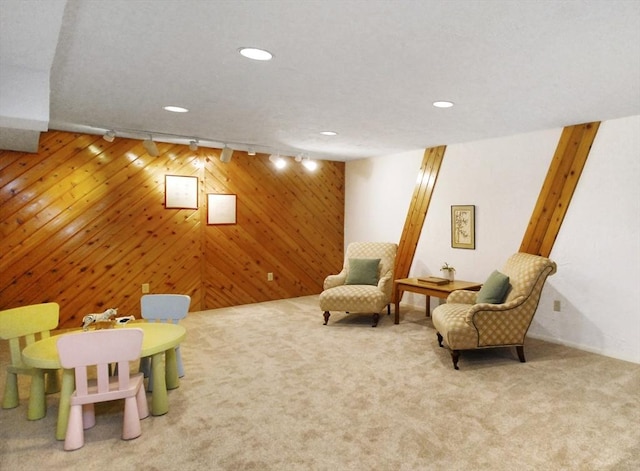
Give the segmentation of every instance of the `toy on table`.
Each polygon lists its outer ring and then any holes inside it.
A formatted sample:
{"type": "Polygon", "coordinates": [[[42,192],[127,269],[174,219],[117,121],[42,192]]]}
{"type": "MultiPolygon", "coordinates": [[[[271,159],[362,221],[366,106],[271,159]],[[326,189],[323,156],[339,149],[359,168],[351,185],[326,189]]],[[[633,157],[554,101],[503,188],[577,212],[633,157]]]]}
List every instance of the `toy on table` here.
{"type": "Polygon", "coordinates": [[[96,324],[96,329],[98,324],[105,323],[111,324],[111,320],[117,315],[117,308],[110,308],[105,311],[101,313],[90,314],[83,317],[83,325],[82,327],[84,331],[88,330],[91,324],[96,324]]]}

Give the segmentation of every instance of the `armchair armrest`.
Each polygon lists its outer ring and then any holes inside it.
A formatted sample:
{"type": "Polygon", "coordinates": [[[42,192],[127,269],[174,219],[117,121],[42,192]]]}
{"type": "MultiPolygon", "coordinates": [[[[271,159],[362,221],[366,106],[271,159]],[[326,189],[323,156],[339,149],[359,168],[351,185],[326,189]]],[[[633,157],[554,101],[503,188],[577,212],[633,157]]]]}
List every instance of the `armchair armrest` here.
{"type": "Polygon", "coordinates": [[[456,290],[451,292],[447,298],[446,302],[448,303],[467,304],[474,305],[477,297],[477,291],[463,290],[456,290]]]}
{"type": "Polygon", "coordinates": [[[379,279],[377,287],[386,295],[388,300],[390,301],[393,288],[393,274],[394,273],[390,272],[383,276],[379,279]]]}
{"type": "Polygon", "coordinates": [[[338,286],[344,285],[345,283],[347,274],[344,268],[340,273],[332,275],[328,275],[325,279],[323,285],[323,289],[326,290],[338,286]]]}
{"type": "Polygon", "coordinates": [[[473,305],[466,314],[466,322],[474,326],[478,333],[478,346],[497,345],[502,344],[506,345],[517,344],[521,344],[528,329],[533,313],[528,311],[523,305],[527,298],[524,296],[519,296],[506,303],[500,304],[491,304],[485,303],[473,305]],[[496,330],[496,326],[501,327],[496,330]]]}

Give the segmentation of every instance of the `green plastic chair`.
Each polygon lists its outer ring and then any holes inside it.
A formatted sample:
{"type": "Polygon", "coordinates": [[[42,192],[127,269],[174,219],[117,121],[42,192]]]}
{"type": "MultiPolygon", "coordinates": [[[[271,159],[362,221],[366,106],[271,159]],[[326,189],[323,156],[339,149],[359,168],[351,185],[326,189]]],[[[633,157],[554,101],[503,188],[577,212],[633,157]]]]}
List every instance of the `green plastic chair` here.
{"type": "Polygon", "coordinates": [[[7,375],[2,404],[2,409],[10,409],[19,406],[18,374],[32,376],[27,418],[32,421],[43,418],[46,413],[46,402],[45,393],[59,392],[58,370],[44,370],[30,367],[23,363],[21,353],[23,348],[39,340],[50,336],[50,331],[58,327],[59,317],[59,305],[55,303],[43,303],[0,311],[0,339],[8,340],[11,364],[6,367],[7,375]],[[45,371],[47,377],[47,381],[45,389],[45,371]]]}

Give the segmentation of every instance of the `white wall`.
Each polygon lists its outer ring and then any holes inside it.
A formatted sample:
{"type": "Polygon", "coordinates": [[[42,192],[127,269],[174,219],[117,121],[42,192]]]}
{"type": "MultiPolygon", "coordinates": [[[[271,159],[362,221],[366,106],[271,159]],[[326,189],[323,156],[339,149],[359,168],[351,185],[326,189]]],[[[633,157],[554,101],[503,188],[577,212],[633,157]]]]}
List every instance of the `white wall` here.
{"type": "MultiPolygon", "coordinates": [[[[529,335],[618,358],[640,363],[640,189],[640,115],[602,123],[551,256],[558,263],[558,273],[548,280],[529,335]],[[559,313],[552,310],[553,300],[561,300],[562,309],[559,313]]],[[[508,256],[518,250],[562,131],[558,129],[448,146],[411,270],[411,276],[430,274],[440,276],[439,268],[445,261],[456,267],[458,279],[483,281],[493,269],[500,268],[508,256]],[[450,248],[450,205],[476,205],[476,250],[450,248]]],[[[351,162],[346,167],[345,243],[358,240],[399,241],[424,151],[417,151],[351,162]]],[[[402,302],[423,307],[424,297],[407,292],[402,302]]]]}

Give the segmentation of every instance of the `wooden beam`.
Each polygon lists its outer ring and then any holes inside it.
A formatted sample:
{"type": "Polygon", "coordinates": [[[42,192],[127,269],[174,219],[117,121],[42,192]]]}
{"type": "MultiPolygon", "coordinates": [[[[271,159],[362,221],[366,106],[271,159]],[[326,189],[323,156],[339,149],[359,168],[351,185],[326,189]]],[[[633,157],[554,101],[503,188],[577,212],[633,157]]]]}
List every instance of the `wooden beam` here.
{"type": "Polygon", "coordinates": [[[555,154],[551,163],[522,242],[520,248],[522,252],[548,257],[558,234],[588,156],[599,126],[600,122],[594,122],[565,127],[561,135],[555,154]]]}
{"type": "Polygon", "coordinates": [[[420,237],[439,171],[446,148],[445,145],[426,149],[424,155],[417,182],[413,194],[397,252],[394,273],[394,279],[407,278],[415,253],[416,248],[420,237]]]}

